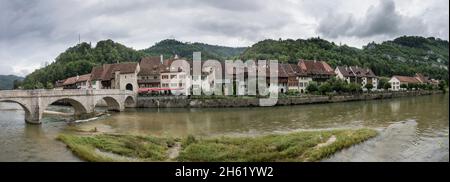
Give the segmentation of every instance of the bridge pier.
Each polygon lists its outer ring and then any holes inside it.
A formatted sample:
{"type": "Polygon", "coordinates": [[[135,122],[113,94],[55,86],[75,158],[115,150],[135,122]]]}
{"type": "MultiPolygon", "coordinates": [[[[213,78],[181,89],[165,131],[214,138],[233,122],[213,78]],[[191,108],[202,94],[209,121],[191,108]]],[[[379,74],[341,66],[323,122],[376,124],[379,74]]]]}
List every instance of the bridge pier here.
{"type": "Polygon", "coordinates": [[[33,124],[41,124],[42,115],[38,113],[31,113],[29,114],[27,115],[26,113],[25,118],[26,123],[33,124]]]}
{"type": "Polygon", "coordinates": [[[42,118],[43,112],[41,108],[41,99],[38,97],[34,97],[36,98],[31,98],[27,101],[21,101],[24,103],[22,107],[24,108],[25,114],[25,119],[26,123],[33,124],[41,124],[41,120],[42,118]]]}

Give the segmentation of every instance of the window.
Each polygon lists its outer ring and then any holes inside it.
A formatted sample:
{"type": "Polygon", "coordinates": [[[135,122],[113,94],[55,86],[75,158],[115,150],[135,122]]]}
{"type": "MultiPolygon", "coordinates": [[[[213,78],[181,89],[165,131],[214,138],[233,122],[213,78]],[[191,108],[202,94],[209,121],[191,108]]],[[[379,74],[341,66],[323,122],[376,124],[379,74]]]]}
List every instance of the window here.
{"type": "Polygon", "coordinates": [[[162,79],[168,79],[169,78],[168,75],[162,75],[162,79]]]}
{"type": "Polygon", "coordinates": [[[298,84],[300,85],[298,86],[303,87],[303,83],[302,82],[298,84]]]}
{"type": "Polygon", "coordinates": [[[170,87],[177,87],[177,84],[176,83],[172,83],[171,82],[170,87]]]}
{"type": "Polygon", "coordinates": [[[154,76],[154,79],[158,79],[158,76],[154,76]]]}
{"type": "Polygon", "coordinates": [[[172,79],[176,78],[177,75],[171,75],[170,78],[172,79]]]}

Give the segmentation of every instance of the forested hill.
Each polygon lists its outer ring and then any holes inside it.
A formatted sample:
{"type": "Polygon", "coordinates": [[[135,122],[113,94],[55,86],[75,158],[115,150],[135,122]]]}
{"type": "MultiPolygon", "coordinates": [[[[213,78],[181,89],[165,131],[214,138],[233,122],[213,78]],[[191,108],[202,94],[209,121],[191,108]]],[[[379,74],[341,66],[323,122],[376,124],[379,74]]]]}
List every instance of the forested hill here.
{"type": "Polygon", "coordinates": [[[241,59],[245,60],[250,59],[276,59],[282,62],[289,62],[296,63],[298,58],[309,59],[324,60],[334,67],[338,65],[357,65],[371,68],[377,75],[384,76],[391,76],[395,74],[402,75],[412,75],[418,72],[423,73],[437,79],[443,79],[448,80],[449,47],[449,42],[441,39],[410,36],[402,36],[391,41],[387,41],[379,44],[371,43],[361,49],[351,47],[344,45],[340,45],[318,38],[313,38],[305,40],[301,39],[295,40],[290,39],[286,40],[265,40],[257,43],[250,47],[241,55],[241,59]]]}
{"type": "Polygon", "coordinates": [[[103,41],[99,41],[94,48],[88,43],[81,43],[68,49],[57,57],[54,62],[40,69],[37,69],[26,77],[22,85],[25,89],[48,88],[52,88],[55,81],[78,75],[90,73],[94,66],[108,63],[112,63],[128,61],[138,61],[144,54],[133,49],[112,41],[113,40],[105,40],[103,41]]]}
{"type": "Polygon", "coordinates": [[[0,90],[8,90],[13,89],[15,82],[19,82],[25,78],[13,75],[0,75],[0,90]]]}
{"type": "Polygon", "coordinates": [[[88,43],[82,43],[68,49],[57,57],[54,62],[29,74],[23,82],[22,87],[26,89],[45,88],[52,88],[55,81],[78,75],[89,73],[94,66],[109,63],[136,61],[145,56],[158,56],[162,54],[167,58],[171,57],[175,54],[188,59],[192,59],[192,52],[201,51],[203,60],[212,59],[224,60],[229,58],[254,59],[276,59],[282,62],[289,62],[296,63],[299,58],[308,59],[324,60],[334,67],[338,65],[357,65],[371,68],[378,76],[407,75],[412,75],[417,72],[422,73],[436,79],[443,79],[448,80],[449,48],[449,42],[444,40],[429,38],[406,36],[378,44],[370,43],[361,49],[340,45],[318,38],[291,40],[266,40],[259,42],[248,48],[236,48],[196,43],[185,43],[171,39],[164,40],[144,50],[135,50],[110,40],[99,41],[94,48],[88,43]]]}
{"type": "Polygon", "coordinates": [[[201,43],[185,43],[172,39],[167,39],[157,43],[153,46],[143,50],[142,51],[147,55],[155,56],[164,55],[165,58],[171,57],[176,54],[181,57],[191,60],[193,52],[199,51],[202,52],[202,60],[213,59],[218,60],[222,60],[230,58],[238,57],[246,48],[239,48],[220,46],[216,45],[212,45],[201,43]]]}
{"type": "Polygon", "coordinates": [[[145,56],[158,56],[162,54],[167,58],[172,57],[176,54],[191,60],[193,52],[198,51],[202,51],[202,60],[211,59],[223,60],[227,58],[238,57],[246,48],[235,48],[197,43],[184,43],[174,40],[169,39],[162,41],[147,49],[141,50],[135,50],[118,43],[111,40],[106,40],[98,42],[94,48],[88,43],[81,43],[68,49],[57,57],[54,62],[40,69],[36,70],[27,76],[23,82],[22,87],[26,89],[48,88],[52,88],[55,81],[78,75],[86,74],[91,72],[92,67],[108,63],[138,61],[145,56]]]}

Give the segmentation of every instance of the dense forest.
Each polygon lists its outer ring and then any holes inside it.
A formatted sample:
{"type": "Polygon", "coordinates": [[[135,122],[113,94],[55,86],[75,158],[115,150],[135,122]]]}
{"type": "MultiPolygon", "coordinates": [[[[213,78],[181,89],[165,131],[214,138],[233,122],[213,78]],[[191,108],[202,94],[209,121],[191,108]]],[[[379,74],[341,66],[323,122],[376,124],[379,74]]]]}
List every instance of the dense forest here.
{"type": "Polygon", "coordinates": [[[56,80],[60,80],[69,77],[89,73],[94,66],[109,63],[137,61],[144,56],[158,56],[162,54],[167,58],[176,54],[181,57],[192,59],[192,52],[201,51],[203,60],[212,59],[223,60],[227,59],[240,58],[244,60],[251,59],[276,59],[282,62],[296,63],[298,59],[324,60],[334,67],[338,65],[355,65],[369,67],[379,76],[404,75],[413,75],[417,72],[422,73],[436,79],[448,80],[449,42],[441,39],[410,36],[405,36],[378,44],[372,42],[360,49],[344,45],[340,45],[318,38],[291,40],[263,40],[248,48],[235,48],[199,43],[185,43],[171,39],[164,40],[144,50],[135,50],[110,40],[99,41],[94,48],[88,43],[82,43],[68,49],[57,57],[54,62],[28,75],[22,83],[22,87],[26,89],[45,88],[52,88],[56,80]]]}
{"type": "Polygon", "coordinates": [[[0,75],[0,90],[6,90],[13,89],[15,84],[16,84],[23,80],[24,78],[13,75],[0,75]]]}
{"type": "Polygon", "coordinates": [[[42,68],[36,70],[27,76],[23,82],[22,87],[25,89],[52,88],[55,81],[64,79],[68,77],[90,73],[94,66],[110,63],[114,63],[126,61],[137,61],[144,55],[142,53],[110,40],[105,40],[97,43],[95,47],[93,47],[88,43],[81,43],[68,49],[57,57],[54,62],[42,68]]]}
{"type": "Polygon", "coordinates": [[[314,60],[324,60],[334,67],[338,65],[357,65],[371,68],[378,76],[407,75],[413,75],[417,72],[423,73],[433,78],[448,80],[449,42],[439,39],[408,36],[404,36],[391,41],[387,41],[380,44],[370,43],[361,49],[350,47],[346,45],[337,45],[333,42],[331,42],[318,38],[313,38],[305,40],[301,39],[295,40],[290,39],[286,40],[265,40],[255,44],[244,52],[240,58],[244,60],[251,59],[275,59],[284,62],[296,63],[299,58],[314,60]]]}
{"type": "Polygon", "coordinates": [[[220,60],[229,59],[239,56],[243,52],[244,52],[246,48],[237,48],[206,44],[202,43],[185,43],[175,40],[171,39],[167,39],[157,43],[153,46],[149,48],[142,50],[146,55],[155,56],[164,55],[165,58],[174,56],[172,55],[177,55],[181,57],[185,58],[192,61],[193,52],[199,51],[202,52],[202,59],[205,60],[211,59],[220,60]]]}

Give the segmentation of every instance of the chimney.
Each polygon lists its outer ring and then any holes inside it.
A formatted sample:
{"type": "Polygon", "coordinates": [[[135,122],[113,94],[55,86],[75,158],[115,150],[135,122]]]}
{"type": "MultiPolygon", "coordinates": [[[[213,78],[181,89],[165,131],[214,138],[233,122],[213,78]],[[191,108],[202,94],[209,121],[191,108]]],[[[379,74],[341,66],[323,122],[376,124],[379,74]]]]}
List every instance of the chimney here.
{"type": "Polygon", "coordinates": [[[80,80],[79,79],[79,75],[76,76],[76,81],[80,80]]]}
{"type": "Polygon", "coordinates": [[[163,64],[163,54],[161,54],[160,57],[160,63],[163,64]]]}

